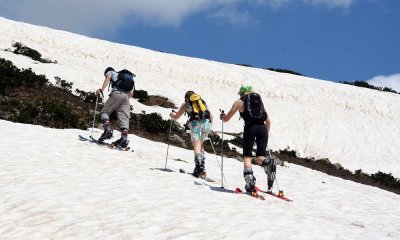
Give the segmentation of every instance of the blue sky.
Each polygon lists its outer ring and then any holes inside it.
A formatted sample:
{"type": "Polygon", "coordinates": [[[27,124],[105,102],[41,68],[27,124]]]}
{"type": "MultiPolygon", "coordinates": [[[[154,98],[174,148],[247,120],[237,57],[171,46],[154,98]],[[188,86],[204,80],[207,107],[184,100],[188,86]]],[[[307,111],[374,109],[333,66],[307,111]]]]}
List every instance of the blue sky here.
{"type": "Polygon", "coordinates": [[[307,76],[334,81],[352,81],[357,80],[370,81],[377,85],[381,83],[400,91],[400,0],[163,0],[117,0],[113,1],[99,0],[60,0],[56,1],[42,0],[18,0],[12,1],[0,0],[0,16],[29,23],[51,27],[103,39],[176,54],[230,63],[248,64],[259,68],[283,68],[295,71],[307,76]]]}

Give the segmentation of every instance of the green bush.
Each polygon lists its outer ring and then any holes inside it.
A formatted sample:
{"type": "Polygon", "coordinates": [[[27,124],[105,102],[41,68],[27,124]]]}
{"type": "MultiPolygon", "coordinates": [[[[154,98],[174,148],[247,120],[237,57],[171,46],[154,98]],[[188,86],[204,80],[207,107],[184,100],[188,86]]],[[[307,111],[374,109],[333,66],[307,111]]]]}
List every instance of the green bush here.
{"type": "Polygon", "coordinates": [[[235,137],[229,141],[231,143],[238,146],[243,147],[243,134],[242,132],[238,134],[233,135],[235,136],[235,137]]]}
{"type": "Polygon", "coordinates": [[[62,78],[55,76],[57,77],[54,77],[56,81],[56,86],[60,88],[64,91],[71,93],[73,83],[72,82],[68,82],[65,80],[60,79],[62,78]]]}
{"type": "MultiPolygon", "coordinates": [[[[215,148],[221,148],[222,139],[221,139],[219,135],[212,131],[211,131],[208,136],[212,144],[215,148]]],[[[227,150],[231,150],[230,149],[227,139],[226,141],[224,138],[223,149],[227,150]]]]}
{"type": "Polygon", "coordinates": [[[0,101],[0,111],[8,112],[11,115],[9,120],[16,122],[32,124],[36,124],[59,128],[85,128],[85,124],[81,122],[78,115],[73,113],[72,108],[63,102],[59,102],[58,100],[51,100],[47,98],[41,98],[43,99],[32,102],[24,101],[19,101],[14,99],[10,100],[6,100],[0,101]]]}
{"type": "Polygon", "coordinates": [[[30,69],[24,69],[20,70],[10,61],[0,58],[0,95],[5,95],[8,90],[19,87],[23,86],[36,88],[45,86],[49,83],[48,79],[43,75],[37,75],[30,69]]]}
{"type": "Polygon", "coordinates": [[[138,99],[139,102],[144,102],[149,99],[149,96],[147,91],[143,90],[135,90],[134,95],[133,97],[137,99],[138,99]]]}
{"type": "Polygon", "coordinates": [[[395,188],[400,189],[400,180],[392,176],[392,175],[390,172],[389,174],[378,171],[377,173],[371,175],[371,178],[375,180],[375,181],[384,185],[391,188],[395,188]]]}
{"type": "Polygon", "coordinates": [[[303,76],[303,75],[297,72],[291,70],[276,68],[267,68],[267,70],[278,72],[282,73],[286,73],[296,75],[303,76]]]}
{"type": "Polygon", "coordinates": [[[288,145],[285,149],[281,150],[278,151],[279,154],[283,154],[287,155],[291,157],[295,157],[295,158],[299,157],[299,154],[294,150],[290,149],[290,148],[288,145]]]}
{"type": "Polygon", "coordinates": [[[57,61],[52,61],[46,58],[42,58],[42,55],[37,51],[33,49],[26,46],[19,42],[16,42],[11,46],[15,48],[13,52],[13,53],[18,54],[20,54],[29,57],[34,60],[43,63],[57,63],[57,61]]]}
{"type": "MultiPolygon", "coordinates": [[[[86,92],[82,90],[76,89],[75,92],[77,93],[78,97],[82,99],[86,102],[95,104],[96,102],[97,96],[95,92],[86,92]]],[[[103,102],[103,98],[100,96],[98,96],[98,103],[102,103],[103,102]]]]}
{"type": "Polygon", "coordinates": [[[159,113],[155,113],[147,114],[144,112],[142,113],[137,115],[137,119],[136,119],[140,126],[141,127],[146,131],[152,133],[158,133],[169,132],[169,129],[171,122],[170,120],[163,120],[161,115],[159,113]]]}
{"type": "Polygon", "coordinates": [[[380,91],[390,92],[400,94],[400,92],[396,92],[396,91],[390,88],[386,87],[377,87],[368,83],[364,81],[357,81],[351,82],[343,81],[339,83],[360,87],[372,89],[380,91]]]}

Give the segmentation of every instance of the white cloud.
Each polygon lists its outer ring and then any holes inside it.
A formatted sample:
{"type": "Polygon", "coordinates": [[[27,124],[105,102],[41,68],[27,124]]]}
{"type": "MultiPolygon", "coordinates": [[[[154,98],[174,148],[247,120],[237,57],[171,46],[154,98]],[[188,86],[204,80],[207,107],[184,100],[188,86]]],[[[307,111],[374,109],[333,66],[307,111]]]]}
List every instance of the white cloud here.
{"type": "Polygon", "coordinates": [[[359,0],[248,0],[248,2],[255,2],[269,5],[270,6],[276,8],[292,3],[300,2],[307,5],[312,5],[316,6],[319,5],[332,7],[339,8],[347,9],[353,4],[359,0]]]}
{"type": "Polygon", "coordinates": [[[208,18],[213,19],[218,19],[231,24],[235,26],[244,27],[245,27],[254,22],[257,22],[252,18],[248,12],[241,12],[236,9],[232,4],[231,6],[227,6],[218,10],[212,14],[208,15],[208,18]]]}
{"type": "Polygon", "coordinates": [[[392,89],[398,92],[400,92],[400,74],[392,74],[394,75],[386,76],[382,76],[384,75],[377,76],[367,81],[370,84],[376,86],[393,88],[392,89]]]}
{"type": "Polygon", "coordinates": [[[154,26],[170,26],[175,27],[180,26],[187,17],[200,13],[205,13],[213,19],[222,19],[232,24],[241,26],[245,25],[254,20],[249,12],[239,10],[240,4],[263,5],[270,7],[276,8],[296,2],[313,5],[326,5],[331,7],[348,8],[352,4],[359,0],[167,0],[114,0],[114,1],[102,0],[0,0],[0,15],[13,19],[54,28],[85,34],[108,34],[125,23],[140,22],[154,26]]]}

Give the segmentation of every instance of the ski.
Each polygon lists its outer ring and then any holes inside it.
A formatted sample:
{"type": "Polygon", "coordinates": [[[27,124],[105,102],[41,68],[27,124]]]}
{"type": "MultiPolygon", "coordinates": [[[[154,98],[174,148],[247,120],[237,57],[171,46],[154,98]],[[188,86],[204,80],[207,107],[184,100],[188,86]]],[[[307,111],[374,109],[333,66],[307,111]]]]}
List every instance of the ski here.
{"type": "MultiPolygon", "coordinates": [[[[294,201],[290,199],[275,193],[270,190],[270,191],[261,190],[260,188],[256,187],[256,190],[260,192],[265,193],[269,195],[273,196],[288,202],[292,202],[294,201]]],[[[283,195],[283,192],[282,193],[283,195]]]]}
{"type": "Polygon", "coordinates": [[[252,195],[248,193],[243,191],[239,188],[236,188],[234,192],[237,194],[245,194],[250,196],[254,198],[256,198],[260,200],[263,200],[264,202],[265,198],[261,195],[260,195],[257,193],[256,195],[252,195]]]}
{"type": "Polygon", "coordinates": [[[196,178],[206,180],[204,181],[210,182],[214,182],[212,183],[216,182],[215,180],[206,176],[202,177],[204,176],[196,177],[194,176],[193,173],[186,172],[185,170],[181,168],[180,170],[179,168],[179,172],[181,173],[185,173],[190,175],[196,178]]]}
{"type": "Polygon", "coordinates": [[[109,149],[124,151],[129,151],[130,149],[130,147],[122,148],[115,146],[110,143],[105,142],[101,142],[93,138],[94,137],[87,138],[81,135],[79,135],[79,140],[83,141],[87,141],[91,143],[94,143],[100,146],[103,146],[111,148],[109,149]]]}

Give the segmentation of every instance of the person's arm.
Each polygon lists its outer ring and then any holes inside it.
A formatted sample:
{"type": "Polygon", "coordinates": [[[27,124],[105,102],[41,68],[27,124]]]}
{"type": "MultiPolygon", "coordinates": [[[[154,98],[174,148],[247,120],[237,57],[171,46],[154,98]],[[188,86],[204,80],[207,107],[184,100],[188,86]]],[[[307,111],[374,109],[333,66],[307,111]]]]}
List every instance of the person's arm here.
{"type": "Polygon", "coordinates": [[[178,112],[172,112],[170,113],[170,117],[175,120],[181,117],[185,111],[186,105],[184,102],[179,109],[178,112]]]}
{"type": "Polygon", "coordinates": [[[265,124],[268,130],[268,135],[270,131],[270,129],[271,121],[268,113],[267,116],[267,120],[266,118],[265,124]]]}
{"type": "Polygon", "coordinates": [[[221,119],[224,123],[225,122],[229,121],[238,110],[239,110],[238,101],[236,101],[232,106],[232,107],[228,113],[228,114],[225,115],[221,117],[221,119]]]}
{"type": "Polygon", "coordinates": [[[110,82],[111,78],[111,74],[107,74],[105,78],[101,89],[98,89],[96,92],[97,95],[100,95],[100,93],[103,93],[105,89],[108,85],[110,82]]]}

